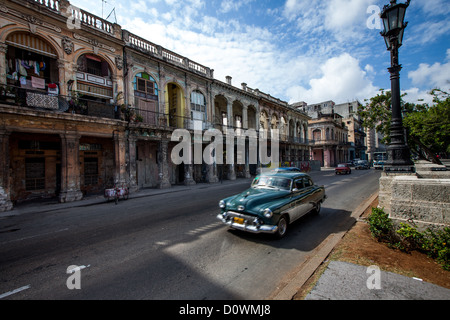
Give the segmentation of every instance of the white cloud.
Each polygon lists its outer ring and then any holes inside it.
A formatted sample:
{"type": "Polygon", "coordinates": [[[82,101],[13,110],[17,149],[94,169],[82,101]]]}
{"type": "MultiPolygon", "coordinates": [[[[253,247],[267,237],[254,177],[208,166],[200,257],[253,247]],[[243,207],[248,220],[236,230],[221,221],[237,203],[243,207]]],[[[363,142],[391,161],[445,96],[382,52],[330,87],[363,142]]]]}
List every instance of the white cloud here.
{"type": "Polygon", "coordinates": [[[420,24],[414,28],[412,34],[408,39],[404,40],[410,43],[417,43],[423,45],[428,45],[441,37],[450,34],[450,24],[446,21],[436,21],[438,22],[427,21],[427,22],[420,24]]]}
{"type": "Polygon", "coordinates": [[[232,0],[223,0],[221,4],[220,12],[225,13],[227,13],[232,11],[236,11],[244,4],[241,2],[236,2],[232,0]]]}
{"type": "Polygon", "coordinates": [[[402,94],[406,92],[406,96],[403,96],[402,99],[404,101],[416,104],[421,104],[426,103],[430,105],[433,103],[433,96],[429,95],[429,91],[423,91],[416,87],[410,89],[402,91],[402,94]]]}
{"type": "MultiPolygon", "coordinates": [[[[408,73],[408,77],[412,80],[413,85],[417,86],[426,85],[430,90],[434,88],[439,88],[443,90],[447,90],[450,89],[450,61],[443,64],[437,62],[432,65],[421,63],[417,70],[411,71],[408,73]]],[[[449,52],[447,49],[447,54],[449,52]]]]}
{"type": "Polygon", "coordinates": [[[359,61],[347,53],[342,54],[342,55],[328,59],[321,68],[322,78],[314,78],[309,81],[309,88],[305,88],[301,86],[293,86],[288,91],[291,101],[289,102],[304,101],[310,104],[328,100],[332,100],[337,103],[347,102],[356,99],[362,100],[376,95],[377,89],[368,78],[367,72],[360,68],[359,61]]]}
{"type": "Polygon", "coordinates": [[[332,0],[328,2],[325,13],[325,20],[324,22],[327,30],[333,31],[339,34],[353,34],[357,29],[366,28],[366,24],[367,16],[366,12],[368,7],[372,4],[373,0],[332,0]]]}
{"type": "Polygon", "coordinates": [[[415,3],[422,8],[423,11],[427,14],[432,16],[439,15],[444,15],[450,13],[450,3],[446,0],[415,0],[415,3]]]}

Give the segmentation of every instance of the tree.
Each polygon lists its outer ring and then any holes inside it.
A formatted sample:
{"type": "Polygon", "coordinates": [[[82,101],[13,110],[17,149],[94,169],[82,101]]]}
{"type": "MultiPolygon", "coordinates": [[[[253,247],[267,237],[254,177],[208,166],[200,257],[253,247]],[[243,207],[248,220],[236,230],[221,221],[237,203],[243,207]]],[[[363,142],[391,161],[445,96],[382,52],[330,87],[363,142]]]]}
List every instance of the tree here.
{"type": "Polygon", "coordinates": [[[384,89],[380,89],[381,93],[374,97],[370,98],[369,102],[364,106],[359,104],[358,110],[358,114],[360,115],[363,122],[363,127],[370,129],[374,129],[378,132],[383,134],[383,138],[381,142],[387,145],[390,141],[391,106],[391,91],[384,91],[384,89]]]}
{"type": "Polygon", "coordinates": [[[426,104],[420,105],[414,105],[412,111],[407,112],[403,122],[408,131],[408,142],[411,149],[416,150],[419,156],[425,158],[431,158],[434,162],[441,163],[435,156],[438,154],[447,156],[450,152],[450,95],[442,90],[435,89],[430,93],[434,96],[433,103],[430,107],[426,104]]]}
{"type": "MultiPolygon", "coordinates": [[[[442,90],[435,89],[430,92],[434,97],[432,105],[407,103],[402,100],[402,106],[404,115],[403,124],[406,130],[408,144],[412,152],[420,158],[430,160],[436,163],[441,163],[435,154],[445,154],[450,153],[450,95],[442,90]]],[[[384,135],[382,142],[387,144],[390,142],[391,104],[391,92],[380,89],[381,93],[374,97],[370,98],[367,104],[359,107],[358,112],[363,121],[363,126],[372,129],[376,130],[384,135]]]]}

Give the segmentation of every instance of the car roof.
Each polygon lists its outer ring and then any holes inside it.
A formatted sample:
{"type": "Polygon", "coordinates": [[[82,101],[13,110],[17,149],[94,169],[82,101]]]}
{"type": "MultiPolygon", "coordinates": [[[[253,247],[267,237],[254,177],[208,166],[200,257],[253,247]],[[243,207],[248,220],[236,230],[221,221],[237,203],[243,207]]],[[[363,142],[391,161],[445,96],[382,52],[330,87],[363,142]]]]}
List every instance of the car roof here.
{"type": "Polygon", "coordinates": [[[300,172],[286,171],[282,171],[284,172],[275,172],[261,173],[260,176],[272,176],[283,177],[293,179],[299,177],[306,177],[310,178],[310,176],[308,174],[300,172]]]}

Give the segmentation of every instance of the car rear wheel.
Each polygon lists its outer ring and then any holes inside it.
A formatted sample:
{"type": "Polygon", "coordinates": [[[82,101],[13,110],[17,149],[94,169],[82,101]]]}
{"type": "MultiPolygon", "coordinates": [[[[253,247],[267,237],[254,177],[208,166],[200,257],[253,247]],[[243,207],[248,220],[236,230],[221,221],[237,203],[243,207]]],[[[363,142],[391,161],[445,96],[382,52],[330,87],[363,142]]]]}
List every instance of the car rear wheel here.
{"type": "Polygon", "coordinates": [[[321,207],[321,202],[318,202],[315,206],[314,210],[312,212],[316,215],[318,215],[320,213],[321,207]]]}
{"type": "Polygon", "coordinates": [[[288,226],[288,222],[285,216],[282,216],[279,220],[277,225],[278,229],[277,227],[276,237],[280,239],[284,237],[286,235],[288,226]]]}

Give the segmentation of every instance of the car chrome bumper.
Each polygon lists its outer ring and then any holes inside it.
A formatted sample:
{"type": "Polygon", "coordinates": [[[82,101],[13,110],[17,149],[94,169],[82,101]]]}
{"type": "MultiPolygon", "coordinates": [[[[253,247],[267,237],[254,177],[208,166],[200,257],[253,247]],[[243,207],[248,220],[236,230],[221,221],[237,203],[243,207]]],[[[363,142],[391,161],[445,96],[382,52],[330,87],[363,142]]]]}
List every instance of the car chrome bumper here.
{"type": "Polygon", "coordinates": [[[267,225],[256,223],[255,222],[249,223],[245,221],[244,222],[243,224],[234,222],[233,216],[234,217],[236,215],[229,215],[228,213],[224,216],[225,215],[219,213],[216,217],[224,223],[232,228],[249,232],[254,233],[271,233],[271,234],[275,233],[278,229],[279,228],[275,225],[267,225]]]}

